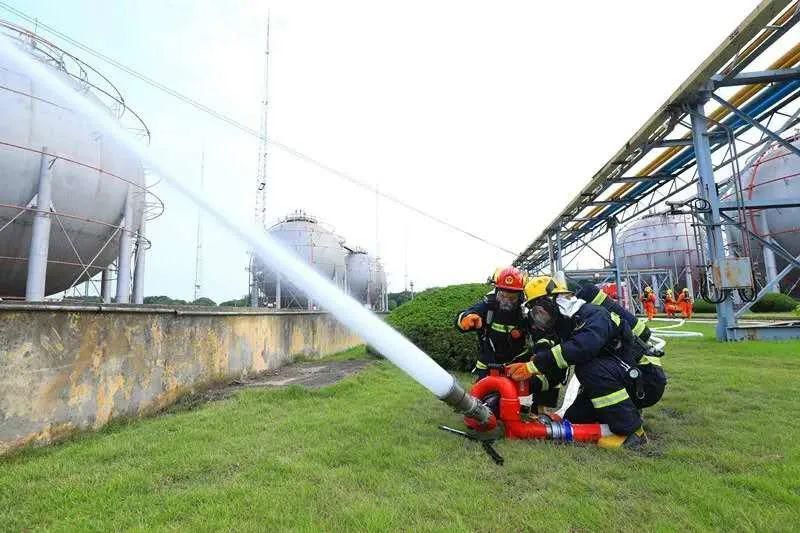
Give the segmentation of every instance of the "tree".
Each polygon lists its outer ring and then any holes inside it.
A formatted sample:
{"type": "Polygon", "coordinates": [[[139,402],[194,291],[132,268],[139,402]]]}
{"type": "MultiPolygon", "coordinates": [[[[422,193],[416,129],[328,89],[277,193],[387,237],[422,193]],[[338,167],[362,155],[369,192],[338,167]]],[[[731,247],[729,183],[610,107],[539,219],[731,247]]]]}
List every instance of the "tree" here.
{"type": "Polygon", "coordinates": [[[178,299],[173,299],[168,296],[164,295],[160,295],[156,296],[148,296],[144,298],[143,303],[145,304],[168,305],[186,305],[186,301],[178,299]]]}
{"type": "Polygon", "coordinates": [[[413,294],[409,291],[401,291],[403,292],[391,293],[387,294],[389,301],[389,310],[393,309],[411,300],[413,294]],[[394,306],[392,306],[392,301],[394,301],[394,306]]]}
{"type": "Polygon", "coordinates": [[[219,304],[220,307],[249,307],[249,296],[243,296],[242,298],[225,301],[219,304]]]}
{"type": "Polygon", "coordinates": [[[192,305],[201,306],[216,306],[216,304],[212,299],[205,297],[201,297],[191,302],[192,305]]]}

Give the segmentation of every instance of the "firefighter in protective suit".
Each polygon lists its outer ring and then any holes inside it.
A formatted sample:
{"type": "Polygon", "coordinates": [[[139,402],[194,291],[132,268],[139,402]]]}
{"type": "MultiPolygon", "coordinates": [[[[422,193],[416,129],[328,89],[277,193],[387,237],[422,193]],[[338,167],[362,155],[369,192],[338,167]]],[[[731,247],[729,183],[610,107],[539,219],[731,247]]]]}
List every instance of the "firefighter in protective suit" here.
{"type": "Polygon", "coordinates": [[[644,293],[641,299],[643,303],[644,310],[646,315],[649,320],[653,319],[655,315],[656,305],[656,300],[655,295],[651,287],[647,286],[644,290],[644,293]]]}
{"type": "Polygon", "coordinates": [[[632,356],[639,371],[638,377],[631,378],[629,370],[628,390],[635,405],[640,409],[652,406],[660,400],[663,395],[667,383],[667,379],[662,367],[661,357],[665,354],[650,343],[651,331],[647,325],[647,320],[643,318],[638,318],[624,308],[616,301],[593,285],[588,285],[581,288],[575,296],[591,304],[603,306],[610,313],[615,313],[625,321],[631,329],[633,335],[632,356]]]}
{"type": "MultiPolygon", "coordinates": [[[[489,364],[506,364],[516,361],[528,361],[530,353],[527,337],[527,323],[522,311],[523,290],[525,283],[525,276],[517,269],[513,267],[496,269],[488,281],[494,285],[494,290],[471,307],[459,313],[456,318],[456,327],[460,332],[477,331],[479,346],[476,365],[473,372],[478,380],[488,375],[489,364]]],[[[566,376],[564,372],[554,374],[550,377],[540,374],[530,379],[530,387],[533,404],[521,406],[524,412],[538,412],[546,407],[557,407],[559,388],[566,376]]],[[[499,394],[493,394],[483,400],[496,412],[499,406],[499,394]]],[[[534,337],[535,345],[548,346],[554,344],[546,336],[534,337]]]]}
{"type": "Polygon", "coordinates": [[[684,288],[680,293],[678,297],[677,304],[679,307],[683,318],[692,319],[693,308],[691,296],[689,292],[688,288],[684,288]]]}
{"type": "Polygon", "coordinates": [[[680,310],[672,290],[667,288],[664,303],[664,309],[666,314],[668,318],[673,318],[678,311],[680,310]]]}
{"type": "Polygon", "coordinates": [[[508,364],[507,373],[512,379],[520,381],[538,374],[548,375],[573,366],[581,387],[576,399],[565,413],[565,418],[574,423],[600,422],[608,425],[613,435],[601,438],[598,443],[601,447],[616,448],[620,447],[639,448],[647,442],[639,411],[629,395],[626,368],[636,365],[631,355],[633,338],[629,325],[618,314],[609,312],[604,308],[575,297],[567,288],[549,276],[539,276],[527,281],[524,294],[530,325],[534,330],[553,335],[559,340],[554,346],[536,348],[529,362],[508,364]]]}
{"type": "Polygon", "coordinates": [[[523,274],[513,266],[497,270],[491,278],[495,288],[480,301],[457,315],[455,323],[457,329],[461,332],[476,331],[478,336],[479,348],[476,366],[474,372],[479,379],[488,375],[488,364],[505,364],[523,357],[527,354],[526,325],[521,306],[525,280],[523,274]]]}

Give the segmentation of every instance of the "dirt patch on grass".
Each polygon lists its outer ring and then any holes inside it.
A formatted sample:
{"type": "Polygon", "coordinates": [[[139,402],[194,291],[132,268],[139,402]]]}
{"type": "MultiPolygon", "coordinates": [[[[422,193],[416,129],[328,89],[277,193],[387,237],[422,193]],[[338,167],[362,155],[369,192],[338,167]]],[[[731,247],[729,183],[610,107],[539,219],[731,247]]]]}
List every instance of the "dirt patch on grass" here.
{"type": "Polygon", "coordinates": [[[166,410],[170,412],[192,410],[207,402],[222,400],[227,398],[239,391],[248,388],[278,387],[294,385],[315,389],[334,384],[372,364],[375,360],[365,359],[355,359],[355,360],[307,362],[292,364],[273,370],[269,370],[247,378],[236,380],[231,383],[210,388],[206,390],[185,395],[166,410]]]}
{"type": "Polygon", "coordinates": [[[238,381],[232,384],[232,388],[273,387],[298,385],[313,389],[318,388],[336,383],[348,376],[353,375],[374,362],[368,359],[321,362],[308,362],[288,365],[280,368],[262,373],[254,377],[238,381]]]}

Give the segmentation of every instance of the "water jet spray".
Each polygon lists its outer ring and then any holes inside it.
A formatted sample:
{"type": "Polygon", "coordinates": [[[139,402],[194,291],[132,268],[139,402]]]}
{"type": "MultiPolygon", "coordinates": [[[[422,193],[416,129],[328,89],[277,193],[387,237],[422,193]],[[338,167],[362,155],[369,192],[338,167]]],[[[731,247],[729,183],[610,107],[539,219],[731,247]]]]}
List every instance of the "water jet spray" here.
{"type": "Polygon", "coordinates": [[[259,228],[244,219],[236,220],[238,213],[227,213],[210,199],[200,194],[155,161],[147,149],[130,136],[108,115],[100,111],[86,99],[52,73],[49,69],[28,56],[7,38],[0,37],[0,53],[21,72],[61,95],[74,111],[90,121],[103,133],[112,136],[141,158],[151,173],[160,175],[163,181],[208,214],[218,224],[251,248],[272,269],[285,275],[291,274],[298,288],[310,295],[343,324],[360,335],[363,340],[375,348],[390,361],[448,405],[482,424],[490,424],[495,417],[484,404],[464,390],[457,380],[407,339],[359,303],[333,285],[259,228]]]}

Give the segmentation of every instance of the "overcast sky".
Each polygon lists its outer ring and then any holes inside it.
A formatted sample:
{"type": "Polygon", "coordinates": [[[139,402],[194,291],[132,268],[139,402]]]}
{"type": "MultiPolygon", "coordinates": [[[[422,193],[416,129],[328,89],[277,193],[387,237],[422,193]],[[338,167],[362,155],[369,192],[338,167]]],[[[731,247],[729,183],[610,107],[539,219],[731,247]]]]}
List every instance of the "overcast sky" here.
{"type": "MultiPolygon", "coordinates": [[[[186,0],[5,0],[10,4],[111,57],[251,127],[259,129],[267,9],[271,14],[271,46],[269,136],[506,248],[521,251],[667,97],[758,3],[754,0],[590,1],[560,2],[287,2],[186,0]]],[[[417,288],[480,280],[513,256],[429,221],[362,190],[274,148],[269,157],[268,214],[274,219],[300,207],[334,227],[348,242],[379,253],[387,269],[391,291],[403,290],[405,271],[417,288]]],[[[112,79],[151,129],[153,153],[199,186],[200,154],[205,151],[205,190],[235,211],[252,212],[258,148],[258,140],[219,122],[78,50],[74,52],[112,79]]],[[[193,292],[197,211],[163,186],[158,188],[167,212],[147,228],[153,247],[148,259],[146,294],[190,298],[193,292]]],[[[207,222],[204,226],[203,294],[219,301],[243,295],[247,291],[246,249],[207,222]]],[[[0,18],[19,21],[0,9],[0,18]]]]}

